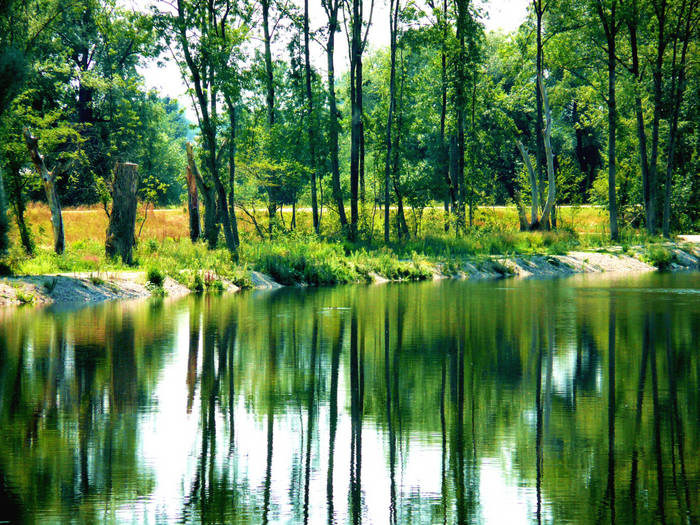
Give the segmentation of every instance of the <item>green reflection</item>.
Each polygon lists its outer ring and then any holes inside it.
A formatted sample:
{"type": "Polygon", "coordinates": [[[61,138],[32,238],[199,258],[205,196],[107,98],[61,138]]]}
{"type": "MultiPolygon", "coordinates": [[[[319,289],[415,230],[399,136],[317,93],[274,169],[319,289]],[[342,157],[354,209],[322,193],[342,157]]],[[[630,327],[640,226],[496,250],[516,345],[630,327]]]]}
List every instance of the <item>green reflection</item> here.
{"type": "Polygon", "coordinates": [[[700,486],[700,418],[698,338],[700,300],[697,275],[469,284],[456,282],[283,291],[232,297],[193,297],[174,302],[111,304],[69,312],[37,310],[4,311],[0,326],[0,519],[24,522],[108,522],[155,521],[262,523],[288,522],[301,523],[697,523],[700,486]]]}

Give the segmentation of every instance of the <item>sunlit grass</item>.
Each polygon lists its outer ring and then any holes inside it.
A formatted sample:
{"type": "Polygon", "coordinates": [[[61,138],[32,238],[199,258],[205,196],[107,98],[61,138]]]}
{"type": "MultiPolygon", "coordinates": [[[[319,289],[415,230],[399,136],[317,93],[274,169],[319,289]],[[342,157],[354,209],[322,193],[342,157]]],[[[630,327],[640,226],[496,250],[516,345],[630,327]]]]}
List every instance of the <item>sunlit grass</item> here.
{"type": "MultiPolygon", "coordinates": [[[[37,247],[34,257],[25,256],[13,232],[13,246],[7,259],[16,274],[38,274],[140,270],[152,275],[169,275],[190,287],[205,286],[205,281],[225,278],[241,286],[250,286],[248,270],[252,269],[267,273],[283,284],[321,285],[370,281],[376,275],[395,280],[420,280],[430,278],[437,265],[450,268],[460,261],[480,259],[496,255],[564,254],[570,251],[587,249],[606,250],[610,248],[604,209],[592,207],[559,208],[559,229],[551,232],[518,232],[516,209],[506,207],[480,208],[475,215],[474,225],[465,236],[458,237],[444,229],[444,212],[438,207],[425,210],[419,220],[418,214],[407,213],[412,234],[411,239],[384,245],[380,213],[375,210],[374,224],[369,220],[372,210],[365,210],[365,231],[372,231],[359,242],[351,244],[343,238],[332,213],[324,213],[323,238],[311,235],[311,215],[308,209],[297,210],[297,231],[279,234],[272,240],[260,240],[254,227],[244,215],[239,217],[239,228],[242,240],[239,263],[233,263],[227,249],[208,250],[203,242],[192,244],[189,239],[187,212],[181,208],[150,211],[142,229],[140,221],[144,210],[140,209],[136,232],[141,230],[136,249],[134,267],[127,267],[117,259],[108,259],[103,251],[108,219],[103,209],[97,206],[64,210],[64,221],[68,248],[63,255],[55,255],[51,249],[50,215],[46,205],[32,204],[26,214],[37,247]]],[[[637,230],[623,229],[620,244],[624,253],[630,246],[645,245],[658,241],[637,230]]],[[[284,227],[288,228],[291,220],[291,209],[285,209],[284,227]]],[[[262,228],[267,226],[267,217],[260,212],[258,220],[262,228]]]]}

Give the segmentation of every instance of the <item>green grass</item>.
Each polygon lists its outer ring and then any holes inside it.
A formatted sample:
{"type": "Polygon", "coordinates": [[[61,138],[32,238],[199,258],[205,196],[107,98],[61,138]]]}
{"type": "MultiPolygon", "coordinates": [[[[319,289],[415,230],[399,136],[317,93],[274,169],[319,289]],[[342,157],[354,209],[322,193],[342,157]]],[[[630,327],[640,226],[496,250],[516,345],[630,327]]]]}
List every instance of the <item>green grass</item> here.
{"type": "Polygon", "coordinates": [[[644,257],[647,261],[661,271],[667,271],[674,260],[674,254],[664,246],[652,245],[646,248],[644,257]]]}
{"type": "MultiPolygon", "coordinates": [[[[259,270],[285,285],[303,284],[314,286],[350,283],[371,282],[375,274],[390,280],[416,281],[430,279],[438,266],[446,273],[457,274],[465,262],[475,263],[485,269],[508,275],[509,269],[493,260],[491,256],[561,255],[573,250],[608,251],[611,247],[605,232],[580,234],[567,227],[553,232],[519,232],[501,228],[494,223],[487,223],[460,237],[449,234],[436,234],[388,244],[365,241],[351,243],[345,240],[321,239],[311,235],[293,233],[271,241],[244,241],[240,247],[239,262],[234,263],[225,247],[209,251],[203,243],[192,244],[187,238],[158,240],[153,238],[144,239],[136,246],[134,267],[125,266],[120,260],[105,258],[103,242],[90,239],[81,239],[69,245],[64,255],[56,255],[46,246],[37,247],[36,255],[29,259],[15,243],[5,261],[15,274],[42,274],[84,272],[94,275],[125,270],[146,272],[147,279],[154,288],[162,287],[166,275],[198,292],[224,290],[224,280],[245,289],[252,286],[249,270],[259,270]]],[[[643,246],[648,259],[661,268],[668,267],[662,248],[652,248],[660,241],[636,230],[622,230],[620,243],[624,253],[631,251],[630,246],[643,246]]]]}
{"type": "Polygon", "coordinates": [[[31,293],[24,290],[20,287],[15,287],[15,296],[18,301],[21,305],[29,304],[33,304],[35,300],[35,296],[31,293]]]}

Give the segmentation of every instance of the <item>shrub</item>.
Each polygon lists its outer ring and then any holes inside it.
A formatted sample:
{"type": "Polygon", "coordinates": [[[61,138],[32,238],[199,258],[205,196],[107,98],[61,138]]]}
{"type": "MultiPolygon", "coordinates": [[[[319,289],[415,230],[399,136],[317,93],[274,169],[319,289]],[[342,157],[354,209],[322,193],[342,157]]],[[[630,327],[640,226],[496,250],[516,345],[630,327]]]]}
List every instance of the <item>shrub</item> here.
{"type": "Polygon", "coordinates": [[[672,252],[663,246],[652,245],[647,249],[645,258],[649,263],[654,265],[659,271],[665,271],[669,269],[674,259],[672,252]]]}
{"type": "Polygon", "coordinates": [[[162,287],[164,283],[165,277],[164,273],[158,268],[154,267],[150,267],[147,271],[147,281],[156,287],[162,287]]]}
{"type": "Polygon", "coordinates": [[[198,293],[203,293],[205,289],[204,282],[200,273],[195,273],[192,280],[189,285],[189,287],[193,292],[198,293]]]}
{"type": "Polygon", "coordinates": [[[35,296],[31,293],[26,291],[17,286],[15,295],[20,304],[24,305],[25,304],[32,304],[35,300],[35,296]]]}

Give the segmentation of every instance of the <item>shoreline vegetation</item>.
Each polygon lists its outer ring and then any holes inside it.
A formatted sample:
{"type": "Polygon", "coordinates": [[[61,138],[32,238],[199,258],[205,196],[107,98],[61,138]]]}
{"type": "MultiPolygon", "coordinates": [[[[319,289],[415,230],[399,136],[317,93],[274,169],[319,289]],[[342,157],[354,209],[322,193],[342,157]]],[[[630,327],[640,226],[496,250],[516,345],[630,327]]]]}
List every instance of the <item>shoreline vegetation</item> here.
{"type": "MultiPolygon", "coordinates": [[[[104,256],[103,242],[99,238],[100,210],[88,208],[65,213],[68,249],[60,256],[52,252],[47,233],[32,258],[16,251],[5,258],[11,275],[0,279],[0,305],[85,304],[117,299],[130,299],[157,296],[179,297],[191,293],[230,293],[245,289],[267,289],[285,286],[324,286],[340,284],[421,281],[448,278],[476,280],[516,277],[556,277],[582,273],[692,270],[700,268],[700,244],[679,240],[671,241],[649,237],[635,230],[623,232],[621,244],[610,244],[605,233],[571,227],[553,232],[518,232],[508,226],[507,213],[513,210],[484,210],[481,225],[460,238],[430,235],[399,244],[357,243],[296,232],[273,240],[249,239],[241,244],[239,261],[234,264],[225,248],[209,250],[203,242],[192,244],[186,236],[186,214],[181,210],[163,210],[153,216],[135,250],[134,264],[130,266],[104,256]],[[499,221],[505,228],[493,226],[499,221]]],[[[45,213],[40,206],[34,212],[45,213]]]]}

